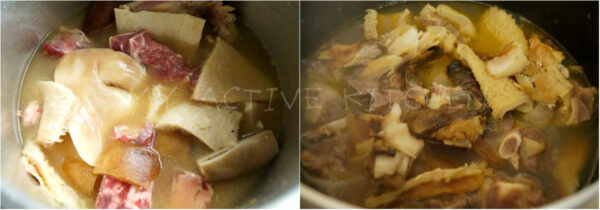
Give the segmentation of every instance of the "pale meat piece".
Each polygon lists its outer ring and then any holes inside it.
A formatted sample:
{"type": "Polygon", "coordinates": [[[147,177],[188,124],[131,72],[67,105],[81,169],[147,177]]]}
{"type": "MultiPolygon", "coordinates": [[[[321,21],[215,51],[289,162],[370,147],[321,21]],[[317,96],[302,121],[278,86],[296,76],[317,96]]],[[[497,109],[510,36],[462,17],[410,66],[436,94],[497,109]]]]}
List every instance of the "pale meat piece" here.
{"type": "Polygon", "coordinates": [[[521,48],[519,44],[512,42],[497,56],[490,60],[486,61],[486,66],[489,73],[495,78],[514,75],[523,71],[528,64],[529,64],[526,55],[521,48]]]}
{"type": "Polygon", "coordinates": [[[201,18],[186,14],[181,14],[154,12],[146,11],[132,12],[126,4],[118,8],[114,8],[117,28],[119,34],[138,31],[142,30],[146,30],[153,34],[156,39],[183,55],[187,59],[191,59],[195,58],[202,36],[202,32],[206,21],[201,18]]]}
{"type": "Polygon", "coordinates": [[[360,75],[360,78],[377,78],[384,74],[386,72],[397,68],[403,61],[402,57],[395,55],[387,55],[378,58],[368,63],[368,65],[362,71],[360,75]]]}
{"type": "Polygon", "coordinates": [[[492,110],[492,116],[497,119],[502,118],[506,112],[515,109],[520,111],[527,112],[533,109],[533,102],[529,96],[524,93],[507,77],[497,78],[493,78],[486,69],[485,63],[474,53],[470,47],[464,44],[459,44],[454,54],[471,69],[475,78],[479,84],[485,98],[492,110]]]}
{"type": "Polygon", "coordinates": [[[423,173],[406,181],[400,188],[378,195],[374,195],[368,198],[365,202],[365,206],[369,208],[374,208],[383,206],[400,199],[409,199],[407,200],[430,198],[438,195],[447,194],[459,194],[473,191],[479,188],[483,182],[483,178],[486,172],[485,166],[481,164],[471,163],[471,164],[457,168],[447,169],[440,169],[440,168],[423,173]]]}
{"type": "Polygon", "coordinates": [[[560,52],[554,50],[548,45],[544,43],[534,34],[529,40],[529,66],[520,76],[516,77],[519,84],[524,91],[535,101],[549,105],[555,104],[559,99],[564,98],[569,94],[573,86],[561,72],[561,63],[564,57],[560,52]]]}
{"type": "Polygon", "coordinates": [[[108,49],[80,49],[67,54],[59,60],[54,73],[55,82],[63,85],[72,91],[77,99],[72,108],[69,110],[70,114],[67,127],[76,148],[83,160],[93,167],[109,136],[103,134],[110,133],[112,123],[129,114],[135,102],[133,96],[129,91],[133,90],[146,75],[143,67],[135,60],[126,54],[108,49]]]}
{"type": "Polygon", "coordinates": [[[25,126],[29,126],[34,125],[39,123],[42,112],[42,106],[38,100],[34,100],[29,103],[25,108],[25,109],[21,111],[21,110],[17,111],[17,115],[22,118],[22,125],[25,126]]]}
{"type": "Polygon", "coordinates": [[[181,170],[177,170],[173,175],[173,180],[171,188],[171,202],[170,208],[187,209],[206,209],[211,203],[214,191],[210,185],[206,181],[202,176],[186,171],[181,170]]]}
{"type": "Polygon", "coordinates": [[[418,139],[411,135],[409,128],[407,124],[400,121],[402,111],[399,104],[394,104],[390,112],[386,115],[382,121],[381,126],[381,130],[378,135],[382,137],[386,144],[412,158],[416,158],[424,146],[423,140],[418,139]]]}
{"type": "Polygon", "coordinates": [[[208,156],[197,160],[198,167],[207,181],[215,181],[227,179],[235,177],[265,166],[278,154],[279,150],[277,142],[271,130],[266,130],[241,140],[235,147],[218,151],[208,156]]]}
{"type": "Polygon", "coordinates": [[[259,69],[250,62],[245,56],[241,54],[233,47],[220,38],[217,38],[216,45],[206,61],[202,69],[191,97],[194,100],[213,103],[234,103],[255,100],[260,101],[269,99],[270,95],[267,89],[276,87],[272,81],[259,69]]]}
{"type": "Polygon", "coordinates": [[[433,132],[432,138],[442,141],[447,145],[466,148],[471,148],[472,146],[484,132],[485,118],[479,115],[468,118],[453,121],[448,125],[441,128],[434,133],[433,132]]]}
{"type": "Polygon", "coordinates": [[[416,16],[416,21],[421,25],[426,27],[429,26],[440,26],[446,28],[458,41],[466,43],[473,37],[476,35],[476,30],[474,25],[468,17],[461,13],[444,4],[439,4],[436,8],[428,4],[420,11],[418,18],[416,16]]]}
{"type": "Polygon", "coordinates": [[[218,151],[222,149],[232,147],[236,145],[237,141],[239,125],[242,117],[242,113],[238,111],[233,110],[223,107],[218,107],[201,104],[196,104],[188,102],[184,102],[169,108],[162,116],[155,127],[160,130],[164,130],[177,129],[193,135],[214,151],[218,151]]]}
{"type": "Polygon", "coordinates": [[[64,179],[60,175],[59,169],[54,168],[50,162],[49,158],[40,145],[30,141],[23,150],[22,164],[23,163],[26,171],[33,176],[40,184],[43,190],[47,192],[50,197],[61,205],[66,208],[88,208],[93,205],[93,198],[87,197],[80,193],[64,179]]]}
{"type": "Polygon", "coordinates": [[[348,44],[350,45],[335,43],[331,44],[330,49],[320,52],[319,56],[318,58],[322,60],[332,60],[328,67],[331,69],[338,69],[361,65],[366,65],[382,53],[378,46],[372,42],[358,42],[360,43],[348,44]]]}
{"type": "Polygon", "coordinates": [[[364,17],[364,22],[362,26],[364,31],[364,38],[368,40],[377,39],[379,35],[377,29],[378,21],[378,17],[377,19],[378,14],[376,10],[372,9],[369,9],[365,10],[366,13],[364,17]]]}
{"type": "Polygon", "coordinates": [[[403,180],[406,175],[408,171],[408,168],[413,158],[410,157],[402,153],[398,152],[392,157],[392,156],[382,154],[375,156],[375,159],[373,169],[373,177],[376,179],[381,178],[387,176],[397,175],[403,180]]]}
{"type": "Polygon", "coordinates": [[[43,97],[43,104],[40,122],[37,133],[36,140],[37,141],[47,145],[57,142],[61,142],[60,136],[66,134],[68,124],[70,115],[71,115],[73,104],[78,103],[78,100],[72,91],[64,86],[58,83],[50,81],[39,82],[39,88],[41,89],[43,97]]]}
{"type": "Polygon", "coordinates": [[[67,129],[75,147],[81,158],[90,165],[94,166],[103,149],[104,145],[107,141],[107,138],[102,136],[100,126],[101,128],[102,123],[100,119],[97,115],[91,113],[83,106],[79,100],[73,104],[67,125],[67,129]]]}

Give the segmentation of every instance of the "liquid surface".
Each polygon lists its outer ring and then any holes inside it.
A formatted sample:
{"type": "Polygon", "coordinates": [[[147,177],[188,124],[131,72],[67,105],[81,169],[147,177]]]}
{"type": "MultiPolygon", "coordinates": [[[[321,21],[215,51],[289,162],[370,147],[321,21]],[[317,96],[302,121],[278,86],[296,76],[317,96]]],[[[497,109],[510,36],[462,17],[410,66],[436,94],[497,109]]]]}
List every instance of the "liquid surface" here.
{"type": "MultiPolygon", "coordinates": [[[[173,131],[156,131],[154,149],[159,152],[162,166],[159,176],[155,179],[152,197],[152,208],[169,208],[169,196],[173,174],[176,169],[181,169],[200,174],[195,161],[213,152],[203,143],[191,135],[173,131]]],[[[111,127],[115,125],[125,125],[134,129],[139,129],[143,124],[149,105],[151,90],[154,85],[160,84],[169,96],[165,106],[159,110],[159,114],[163,113],[171,107],[184,101],[190,101],[192,90],[187,83],[173,83],[160,78],[151,72],[146,71],[147,75],[141,83],[130,92],[135,103],[131,113],[122,118],[114,120],[107,124],[102,131],[102,135],[106,137],[111,135],[111,127]]],[[[249,174],[226,180],[210,183],[213,188],[214,193],[210,208],[233,208],[245,200],[253,199],[250,195],[261,180],[263,172],[267,169],[259,169],[249,174]]],[[[41,100],[41,92],[36,84],[41,81],[54,81],[54,70],[57,64],[58,58],[45,55],[43,50],[41,46],[31,59],[22,83],[19,106],[21,111],[33,100],[41,100]]],[[[278,74],[271,61],[270,56],[257,37],[253,34],[251,30],[238,22],[237,26],[241,36],[232,45],[265,75],[279,87],[279,81],[278,74]]],[[[278,138],[283,117],[283,111],[281,101],[274,100],[271,105],[272,111],[267,112],[261,111],[253,115],[244,114],[238,134],[239,140],[258,131],[253,125],[247,124],[260,119],[265,129],[270,129],[278,138]]],[[[116,34],[116,29],[114,25],[87,37],[92,43],[92,48],[109,48],[108,38],[116,34]]],[[[66,140],[52,148],[60,148],[50,154],[57,161],[52,161],[56,168],[61,165],[64,159],[76,154],[70,140],[66,140]],[[65,151],[64,155],[60,151],[65,151]]],[[[74,28],[80,28],[88,8],[82,9],[59,25],[74,28]]],[[[21,126],[21,135],[24,143],[34,140],[38,126],[21,126]]],[[[190,62],[200,66],[210,49],[206,49],[201,47],[202,55],[190,62]]],[[[60,33],[58,27],[47,35],[47,39],[60,33]]],[[[258,101],[258,105],[262,108],[266,108],[268,101],[258,101]]],[[[244,103],[232,105],[243,112],[244,103]]]]}

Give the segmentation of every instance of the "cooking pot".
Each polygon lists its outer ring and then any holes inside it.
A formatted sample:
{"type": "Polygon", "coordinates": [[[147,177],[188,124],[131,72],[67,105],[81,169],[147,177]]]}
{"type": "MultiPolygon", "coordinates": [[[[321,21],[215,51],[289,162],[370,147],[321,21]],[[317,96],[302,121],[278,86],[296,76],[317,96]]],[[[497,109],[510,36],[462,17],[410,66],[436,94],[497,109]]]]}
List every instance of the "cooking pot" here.
{"type": "MultiPolygon", "coordinates": [[[[477,4],[495,5],[525,17],[519,21],[531,21],[551,35],[568,50],[569,54],[582,66],[592,86],[598,87],[598,2],[486,2],[477,4]]],[[[322,44],[329,39],[339,27],[351,20],[355,20],[363,15],[366,8],[380,8],[397,4],[402,4],[406,2],[388,1],[367,1],[359,2],[354,1],[350,2],[301,2],[301,55],[304,61],[322,44]]],[[[592,153],[595,157],[593,172],[589,180],[583,182],[578,191],[569,196],[543,206],[547,208],[598,208],[598,152],[592,153]]],[[[361,208],[327,195],[306,184],[301,183],[301,208],[361,208]]],[[[306,63],[302,62],[303,68],[306,63]]],[[[599,135],[595,134],[596,140],[599,135]]]]}
{"type": "MultiPolygon", "coordinates": [[[[2,88],[1,125],[1,200],[2,208],[53,208],[51,201],[24,170],[20,159],[23,146],[18,125],[19,120],[16,114],[18,109],[20,88],[29,61],[50,30],[54,29],[60,22],[81,9],[87,9],[89,2],[3,2],[2,6],[1,75],[2,88]]],[[[293,97],[299,84],[298,73],[298,39],[299,35],[298,22],[298,2],[230,2],[236,9],[237,20],[252,29],[272,55],[272,59],[279,72],[283,91],[286,96],[293,97]]],[[[297,208],[299,204],[299,171],[298,116],[299,106],[296,102],[291,108],[286,110],[286,118],[280,141],[280,152],[269,168],[255,191],[237,207],[244,208],[297,208]]]]}

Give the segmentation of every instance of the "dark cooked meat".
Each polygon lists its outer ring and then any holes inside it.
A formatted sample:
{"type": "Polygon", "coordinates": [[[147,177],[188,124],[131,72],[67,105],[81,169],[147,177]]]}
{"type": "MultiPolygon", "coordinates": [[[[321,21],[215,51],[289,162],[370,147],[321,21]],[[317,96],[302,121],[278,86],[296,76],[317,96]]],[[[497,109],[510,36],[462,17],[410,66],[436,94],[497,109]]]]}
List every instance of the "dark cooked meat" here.
{"type": "Polygon", "coordinates": [[[53,55],[62,56],[74,50],[87,48],[91,46],[91,42],[82,31],[77,29],[73,29],[61,26],[59,29],[60,33],[52,38],[43,45],[44,52],[48,55],[53,55]]]}
{"type": "Polygon", "coordinates": [[[346,132],[346,118],[341,118],[321,126],[313,130],[307,131],[302,134],[302,144],[303,150],[301,154],[301,162],[303,167],[314,173],[326,178],[334,180],[347,175],[350,173],[346,167],[347,160],[353,147],[348,139],[346,132]]]}
{"type": "Polygon", "coordinates": [[[478,140],[480,141],[476,141],[473,145],[473,150],[479,155],[485,159],[491,166],[496,167],[497,167],[503,164],[503,159],[501,158],[497,152],[490,144],[483,140],[478,140]]]}
{"type": "Polygon", "coordinates": [[[111,49],[128,54],[148,67],[154,70],[157,75],[167,78],[173,81],[180,81],[189,78],[195,70],[190,66],[185,63],[182,56],[162,44],[151,39],[149,31],[141,31],[137,32],[131,32],[110,37],[109,41],[111,49]]]}
{"type": "Polygon", "coordinates": [[[462,65],[461,61],[454,59],[447,67],[446,73],[453,83],[462,87],[462,89],[468,91],[472,96],[475,100],[483,104],[484,100],[483,94],[478,83],[474,77],[470,69],[462,65]]]}
{"type": "Polygon", "coordinates": [[[577,82],[572,82],[574,86],[570,93],[570,97],[563,103],[568,104],[569,110],[566,121],[567,125],[572,125],[580,123],[591,119],[592,115],[597,108],[594,108],[594,103],[596,96],[598,92],[597,88],[593,87],[589,87],[585,88],[581,87],[577,82]]]}
{"type": "Polygon", "coordinates": [[[429,62],[437,59],[441,57],[444,53],[442,48],[438,46],[434,46],[412,58],[408,61],[402,64],[395,70],[386,72],[380,79],[380,88],[383,90],[389,89],[396,90],[404,90],[408,89],[412,81],[416,76],[417,71],[419,67],[429,62]]]}
{"type": "Polygon", "coordinates": [[[98,2],[93,2],[88,12],[85,17],[82,27],[83,32],[87,34],[93,34],[97,32],[101,29],[115,22],[114,10],[118,5],[117,3],[110,1],[96,1],[98,2]]]}
{"type": "Polygon", "coordinates": [[[476,116],[481,114],[481,110],[452,109],[448,108],[449,106],[446,105],[437,110],[429,109],[423,109],[411,111],[403,113],[402,120],[407,123],[410,130],[412,134],[417,136],[421,138],[430,138],[433,133],[438,130],[448,125],[454,121],[468,118],[476,116]]]}
{"type": "Polygon", "coordinates": [[[322,139],[318,144],[311,148],[302,151],[301,156],[301,161],[304,168],[325,178],[335,180],[350,174],[350,172],[346,167],[346,162],[351,151],[351,148],[347,140],[346,135],[339,135],[322,139]]]}

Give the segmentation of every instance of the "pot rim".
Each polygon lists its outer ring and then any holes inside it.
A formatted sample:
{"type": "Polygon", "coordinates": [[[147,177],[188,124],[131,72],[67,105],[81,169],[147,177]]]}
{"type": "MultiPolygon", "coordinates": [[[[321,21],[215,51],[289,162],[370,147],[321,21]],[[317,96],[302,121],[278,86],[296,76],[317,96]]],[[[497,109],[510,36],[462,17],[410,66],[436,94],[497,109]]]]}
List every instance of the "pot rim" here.
{"type": "MultiPolygon", "coordinates": [[[[592,201],[593,198],[598,198],[599,187],[599,183],[600,182],[596,181],[588,185],[581,190],[577,191],[570,195],[542,206],[540,208],[562,209],[567,208],[575,208],[579,207],[589,201],[592,201]]],[[[301,183],[301,199],[315,206],[322,208],[349,209],[353,209],[362,208],[364,207],[357,206],[327,195],[304,183],[301,183]]],[[[597,201],[595,205],[598,205],[597,201]]]]}

